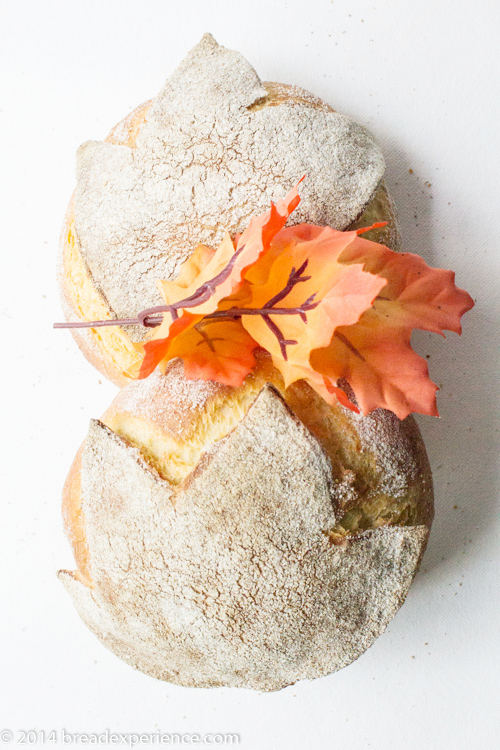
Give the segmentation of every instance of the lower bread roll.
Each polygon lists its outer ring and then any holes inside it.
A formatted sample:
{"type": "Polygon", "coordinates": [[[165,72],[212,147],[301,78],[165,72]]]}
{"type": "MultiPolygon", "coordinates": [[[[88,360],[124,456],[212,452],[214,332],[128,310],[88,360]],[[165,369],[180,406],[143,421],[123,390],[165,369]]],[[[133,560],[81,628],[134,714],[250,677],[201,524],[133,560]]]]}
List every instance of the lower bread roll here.
{"type": "Polygon", "coordinates": [[[75,572],[58,572],[85,623],[110,650],[132,666],[156,678],[186,686],[206,687],[233,686],[272,692],[301,679],[316,678],[338,670],[359,657],[384,630],[404,600],[425,548],[433,515],[432,481],[425,449],[413,417],[401,420],[382,408],[363,418],[339,405],[331,407],[302,380],[285,390],[280,376],[263,354],[258,366],[239,388],[210,382],[185,380],[182,361],[174,359],[163,376],[160,372],[124,387],[101,420],[91,422],[89,433],[72,466],[64,491],[64,519],[78,568],[75,572]]]}

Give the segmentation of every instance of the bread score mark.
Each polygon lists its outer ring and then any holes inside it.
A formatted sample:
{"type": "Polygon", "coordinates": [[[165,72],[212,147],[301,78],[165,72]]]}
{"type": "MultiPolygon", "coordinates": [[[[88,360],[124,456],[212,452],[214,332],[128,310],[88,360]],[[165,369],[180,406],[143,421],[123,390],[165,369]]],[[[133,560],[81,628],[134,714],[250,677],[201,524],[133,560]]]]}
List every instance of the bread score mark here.
{"type": "Polygon", "coordinates": [[[402,420],[412,411],[438,416],[435,394],[438,387],[430,380],[426,360],[418,356],[411,347],[411,331],[417,328],[442,334],[444,329],[461,333],[460,317],[475,304],[468,293],[454,285],[454,272],[429,267],[419,255],[395,252],[383,245],[361,238],[362,234],[387,225],[384,221],[348,232],[307,224],[285,227],[288,218],[299,203],[298,184],[264,214],[252,218],[244,232],[232,240],[228,233],[216,250],[204,245],[198,246],[191,257],[181,265],[176,281],[157,281],[166,304],[145,309],[134,318],[56,323],[55,328],[97,328],[103,326],[141,325],[150,330],[143,342],[134,345],[143,358],[123,375],[143,380],[159,365],[163,372],[171,359],[182,358],[187,379],[204,379],[238,387],[255,366],[254,351],[259,348],[268,351],[286,386],[303,379],[331,404],[339,400],[345,407],[367,414],[379,407],[391,410],[402,420]],[[337,383],[347,381],[355,395],[355,404],[337,383]]]}

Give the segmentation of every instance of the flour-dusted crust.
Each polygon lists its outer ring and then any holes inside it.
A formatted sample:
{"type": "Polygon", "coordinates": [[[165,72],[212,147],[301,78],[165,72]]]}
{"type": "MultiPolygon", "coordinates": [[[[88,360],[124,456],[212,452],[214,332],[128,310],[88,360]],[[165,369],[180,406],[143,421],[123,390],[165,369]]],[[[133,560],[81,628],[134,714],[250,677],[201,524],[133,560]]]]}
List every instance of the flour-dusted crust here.
{"type": "MultiPolygon", "coordinates": [[[[318,677],[342,668],[362,654],[383,631],[404,600],[424,550],[432,517],[432,487],[425,453],[413,420],[400,421],[381,409],[369,419],[350,415],[340,408],[354,434],[360,437],[360,451],[375,463],[380,490],[395,495],[416,491],[425,512],[419,525],[372,529],[351,537],[341,546],[332,544],[329,533],[342,515],[346,493],[352,492],[317,439],[289,407],[275,387],[268,384],[259,389],[242,419],[223,438],[208,444],[196,466],[180,484],[172,484],[159,474],[140,449],[99,421],[92,421],[83,452],[80,481],[89,569],[84,576],[64,570],[59,573],[83,620],[104,644],[126,662],[157,678],[188,686],[208,687],[225,685],[273,691],[298,680],[318,677]]],[[[216,414],[234,389],[184,380],[181,363],[175,362],[165,376],[158,374],[121,392],[104,418],[114,425],[118,415],[141,417],[151,435],[157,427],[173,438],[187,442],[191,424],[203,412],[216,414]],[[171,414],[160,406],[168,402],[171,414]]]]}
{"type": "MultiPolygon", "coordinates": [[[[157,278],[171,279],[199,242],[216,246],[227,229],[232,235],[243,230],[251,217],[268,209],[270,201],[282,197],[301,176],[307,175],[301,191],[302,202],[291,219],[295,224],[304,221],[344,229],[357,219],[374,196],[384,173],[384,158],[369,131],[301,89],[275,84],[263,84],[249,63],[239,53],[220,47],[208,33],[174,72],[159,95],[114,130],[108,140],[87,142],[78,151],[74,214],[74,232],[90,276],[114,316],[129,317],[161,300],[155,283],[157,278]]],[[[129,329],[135,339],[139,332],[129,329]]]]}
{"type": "MultiPolygon", "coordinates": [[[[370,134],[315,96],[295,86],[260,81],[253,69],[239,54],[220,47],[211,36],[206,34],[155,98],[138,107],[112,130],[105,141],[85,144],[79,153],[77,188],[65,220],[61,237],[60,283],[66,320],[71,321],[119,317],[126,309],[126,317],[159,301],[155,279],[175,277],[179,265],[200,242],[215,246],[225,229],[234,232],[243,229],[251,216],[268,209],[270,199],[283,196],[300,176],[307,175],[301,189],[303,201],[290,222],[309,221],[341,228],[363,226],[379,221],[388,221],[388,227],[374,231],[367,237],[399,250],[400,240],[394,206],[383,182],[384,159],[370,134]]],[[[138,360],[132,341],[142,337],[142,332],[134,327],[71,331],[86,359],[119,386],[127,383],[123,373],[138,360]]]]}

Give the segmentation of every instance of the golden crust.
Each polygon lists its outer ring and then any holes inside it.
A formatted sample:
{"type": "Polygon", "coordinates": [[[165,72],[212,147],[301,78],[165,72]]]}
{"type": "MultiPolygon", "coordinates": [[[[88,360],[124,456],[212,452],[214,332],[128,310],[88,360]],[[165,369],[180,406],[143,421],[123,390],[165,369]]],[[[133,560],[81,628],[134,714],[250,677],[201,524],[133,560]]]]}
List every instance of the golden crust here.
{"type": "Polygon", "coordinates": [[[85,527],[85,519],[81,502],[81,465],[84,442],[75,456],[63,488],[62,501],[62,511],[64,527],[69,541],[71,545],[77,566],[75,573],[75,578],[87,586],[92,587],[92,581],[89,568],[89,558],[85,527]]]}
{"type": "MultiPolygon", "coordinates": [[[[60,287],[63,306],[67,321],[82,320],[111,319],[113,315],[106,301],[95,287],[81,252],[74,225],[74,196],[72,196],[64,219],[60,244],[61,260],[60,287]]],[[[96,329],[70,329],[73,337],[86,359],[108,379],[120,387],[126,386],[128,379],[122,374],[139,359],[127,331],[121,327],[111,327],[96,329]]],[[[138,107],[113,128],[105,141],[134,148],[137,135],[152,102],[148,101],[138,107]]]]}
{"type": "Polygon", "coordinates": [[[141,127],[147,115],[149,109],[153,100],[148,100],[136,108],[119,123],[112,128],[105,140],[108,142],[119,145],[124,145],[132,148],[136,148],[136,140],[141,127]]]}

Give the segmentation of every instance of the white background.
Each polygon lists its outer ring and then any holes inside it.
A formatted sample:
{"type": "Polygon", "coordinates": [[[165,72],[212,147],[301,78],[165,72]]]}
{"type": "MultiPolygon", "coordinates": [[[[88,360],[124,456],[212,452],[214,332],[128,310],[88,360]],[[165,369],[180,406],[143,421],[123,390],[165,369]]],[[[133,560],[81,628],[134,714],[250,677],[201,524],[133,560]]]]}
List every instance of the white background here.
{"type": "Polygon", "coordinates": [[[498,133],[494,131],[498,88],[496,52],[499,22],[495,0],[393,0],[292,0],[108,1],[85,0],[3,1],[0,29],[2,185],[0,198],[1,450],[0,560],[2,589],[0,729],[82,732],[239,732],[242,748],[326,748],[485,749],[498,747],[497,670],[498,571],[494,528],[498,483],[498,276],[499,272],[498,133]],[[363,657],[340,673],[269,695],[234,689],[194,690],[158,682],[131,669],[103,648],[81,622],[54,572],[73,563],[60,518],[60,492],[72,458],[87,430],[89,418],[103,413],[116,390],[85,362],[68,333],[51,331],[52,322],[62,318],[54,276],[59,230],[74,183],[74,153],[81,141],[101,138],[133,107],[154,95],[178,63],[205,31],[211,31],[220,43],[243,52],[264,79],[299,84],[371,128],[386,153],[388,182],[398,204],[406,248],[422,254],[430,264],[456,269],[458,282],[477,299],[477,307],[465,317],[463,337],[418,336],[419,352],[430,355],[431,375],[440,386],[441,419],[419,418],[434,470],[437,511],[429,548],[406,603],[382,637],[363,657]]]}

